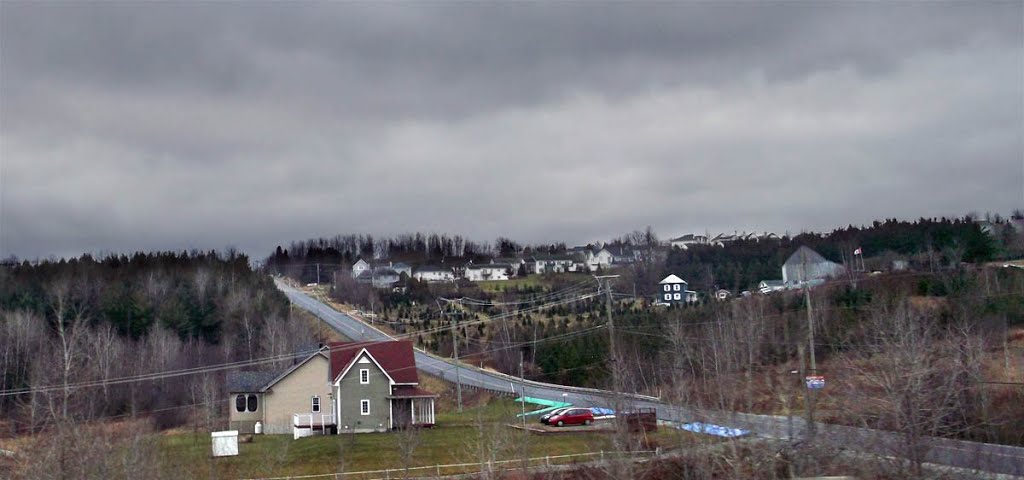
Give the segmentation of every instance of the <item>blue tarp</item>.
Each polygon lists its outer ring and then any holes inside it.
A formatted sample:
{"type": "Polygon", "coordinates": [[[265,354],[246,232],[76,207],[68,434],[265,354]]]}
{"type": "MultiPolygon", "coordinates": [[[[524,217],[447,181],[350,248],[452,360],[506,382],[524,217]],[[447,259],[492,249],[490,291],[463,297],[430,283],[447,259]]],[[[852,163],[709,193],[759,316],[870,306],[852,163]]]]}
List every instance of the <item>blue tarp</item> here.
{"type": "Polygon", "coordinates": [[[732,438],[747,435],[751,432],[740,429],[725,427],[717,425],[697,422],[679,425],[677,428],[696,433],[700,433],[727,438],[732,438]]]}
{"type": "Polygon", "coordinates": [[[615,411],[611,409],[596,407],[591,407],[590,409],[595,416],[608,416],[615,415],[615,411]]]}

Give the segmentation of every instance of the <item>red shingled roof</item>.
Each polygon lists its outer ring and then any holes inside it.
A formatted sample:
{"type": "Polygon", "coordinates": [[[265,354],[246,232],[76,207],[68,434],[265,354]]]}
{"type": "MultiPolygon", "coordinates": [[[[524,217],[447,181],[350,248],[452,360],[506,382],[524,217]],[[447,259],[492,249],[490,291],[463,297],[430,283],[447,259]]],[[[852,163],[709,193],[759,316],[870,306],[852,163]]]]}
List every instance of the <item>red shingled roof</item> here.
{"type": "Polygon", "coordinates": [[[333,342],[329,343],[330,351],[330,367],[331,377],[334,381],[356,359],[357,354],[365,348],[396,383],[418,383],[418,377],[412,343],[408,341],[386,341],[384,342],[333,342]]]}

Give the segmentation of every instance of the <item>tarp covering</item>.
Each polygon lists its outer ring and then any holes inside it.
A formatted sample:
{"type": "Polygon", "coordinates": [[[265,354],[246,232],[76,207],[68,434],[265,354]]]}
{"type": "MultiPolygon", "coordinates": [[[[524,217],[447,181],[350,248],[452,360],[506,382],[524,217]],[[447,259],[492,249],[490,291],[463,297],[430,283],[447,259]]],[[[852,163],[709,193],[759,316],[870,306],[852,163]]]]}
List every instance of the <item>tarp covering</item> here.
{"type": "Polygon", "coordinates": [[[615,411],[611,409],[606,408],[594,407],[590,408],[594,416],[615,416],[615,411]]]}
{"type": "MultiPolygon", "coordinates": [[[[540,415],[560,408],[572,406],[572,403],[558,402],[530,397],[525,397],[525,402],[528,403],[540,405],[544,405],[546,408],[534,411],[526,412],[526,416],[540,415]]],[[[524,402],[524,397],[514,399],[517,402],[524,402]]],[[[522,413],[515,415],[518,417],[523,417],[522,413]]]]}
{"type": "Polygon", "coordinates": [[[525,402],[548,407],[554,407],[556,408],[570,406],[572,405],[569,403],[554,401],[543,399],[531,397],[520,397],[515,399],[516,402],[523,402],[525,399],[525,402]]]}
{"type": "Polygon", "coordinates": [[[679,425],[677,428],[696,433],[700,433],[727,438],[732,438],[747,435],[751,432],[740,429],[725,427],[717,425],[697,422],[679,425]]]}

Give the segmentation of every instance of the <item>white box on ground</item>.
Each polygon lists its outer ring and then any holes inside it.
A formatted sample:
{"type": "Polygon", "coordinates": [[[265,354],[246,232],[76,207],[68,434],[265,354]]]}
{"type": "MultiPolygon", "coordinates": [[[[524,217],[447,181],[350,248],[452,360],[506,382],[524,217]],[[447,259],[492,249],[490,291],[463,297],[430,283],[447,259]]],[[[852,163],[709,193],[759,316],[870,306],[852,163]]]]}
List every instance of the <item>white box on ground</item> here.
{"type": "Polygon", "coordinates": [[[212,442],[212,453],[214,457],[230,456],[234,456],[238,455],[238,431],[220,431],[218,432],[211,432],[212,442]]]}

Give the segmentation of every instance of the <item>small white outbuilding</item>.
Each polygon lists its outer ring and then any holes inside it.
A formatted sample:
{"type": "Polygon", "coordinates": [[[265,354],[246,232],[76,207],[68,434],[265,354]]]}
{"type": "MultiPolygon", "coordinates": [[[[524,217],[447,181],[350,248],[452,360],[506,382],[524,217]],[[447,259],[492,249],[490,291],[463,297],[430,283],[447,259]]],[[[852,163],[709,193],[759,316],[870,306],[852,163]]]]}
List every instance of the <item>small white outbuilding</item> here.
{"type": "Polygon", "coordinates": [[[212,442],[212,453],[213,457],[232,456],[238,455],[238,430],[227,431],[211,432],[212,442]]]}

